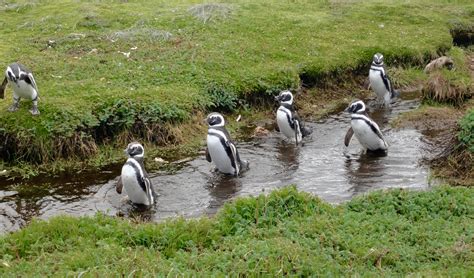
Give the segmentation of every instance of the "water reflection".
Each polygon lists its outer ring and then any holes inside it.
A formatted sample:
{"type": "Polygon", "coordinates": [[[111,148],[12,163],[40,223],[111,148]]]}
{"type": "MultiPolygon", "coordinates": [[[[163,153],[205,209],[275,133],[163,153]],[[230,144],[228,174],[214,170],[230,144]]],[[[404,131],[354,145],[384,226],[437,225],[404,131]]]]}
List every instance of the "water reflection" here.
{"type": "Polygon", "coordinates": [[[346,159],[345,166],[346,173],[349,184],[352,185],[349,190],[353,196],[362,193],[366,192],[371,189],[375,186],[378,186],[386,171],[384,160],[387,154],[375,153],[366,153],[361,155],[357,159],[349,158],[346,159]]]}
{"type": "MultiPolygon", "coordinates": [[[[236,177],[228,175],[224,175],[216,172],[209,176],[207,182],[206,187],[209,192],[211,199],[208,206],[207,213],[210,214],[214,214],[225,202],[229,200],[233,197],[237,195],[241,188],[242,184],[241,177],[236,177]]],[[[245,172],[241,175],[244,176],[245,172]]]]}
{"type": "Polygon", "coordinates": [[[277,159],[281,162],[283,167],[284,167],[285,171],[295,171],[298,169],[299,163],[299,157],[300,147],[295,146],[295,144],[293,143],[282,140],[281,140],[276,143],[277,144],[276,148],[277,152],[277,159]]]}

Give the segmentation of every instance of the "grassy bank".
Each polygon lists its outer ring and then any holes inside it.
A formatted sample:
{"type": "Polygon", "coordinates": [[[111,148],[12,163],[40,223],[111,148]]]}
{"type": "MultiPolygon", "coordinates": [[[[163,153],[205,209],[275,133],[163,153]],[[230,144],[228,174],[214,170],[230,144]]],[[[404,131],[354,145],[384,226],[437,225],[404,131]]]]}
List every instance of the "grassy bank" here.
{"type": "Polygon", "coordinates": [[[335,207],[305,193],[297,192],[293,186],[263,196],[240,199],[224,207],[216,217],[185,221],[178,219],[159,224],[133,223],[128,220],[115,219],[100,215],[90,218],[57,217],[47,222],[34,222],[25,229],[0,238],[0,274],[13,276],[80,275],[87,277],[117,275],[219,275],[310,275],[337,276],[341,275],[390,276],[408,275],[419,276],[471,276],[474,271],[474,189],[439,187],[427,192],[414,192],[399,190],[372,193],[335,207]]]}
{"type": "Polygon", "coordinates": [[[446,51],[452,46],[451,27],[471,22],[474,5],[469,1],[371,1],[358,2],[320,1],[315,3],[270,1],[225,3],[198,5],[193,0],[170,3],[166,1],[122,1],[96,2],[59,1],[0,1],[0,39],[5,42],[0,48],[0,60],[5,62],[20,61],[33,68],[41,95],[40,105],[41,117],[34,118],[27,112],[28,102],[16,113],[5,112],[11,101],[11,93],[0,105],[0,155],[5,166],[20,165],[53,164],[60,159],[81,161],[91,159],[93,164],[111,160],[115,155],[98,154],[105,150],[120,148],[132,138],[150,142],[153,146],[186,143],[190,133],[195,134],[199,128],[183,133],[173,127],[199,122],[195,117],[210,110],[229,111],[252,108],[282,89],[297,89],[302,84],[323,86],[344,81],[348,74],[367,69],[374,52],[383,52],[389,65],[420,65],[446,51]]]}

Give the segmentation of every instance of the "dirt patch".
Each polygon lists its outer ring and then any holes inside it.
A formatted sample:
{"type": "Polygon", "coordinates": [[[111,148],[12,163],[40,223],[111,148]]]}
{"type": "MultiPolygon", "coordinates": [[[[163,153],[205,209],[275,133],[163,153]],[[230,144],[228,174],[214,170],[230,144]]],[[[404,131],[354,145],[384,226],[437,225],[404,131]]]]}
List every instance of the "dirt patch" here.
{"type": "Polygon", "coordinates": [[[320,88],[319,87],[308,89],[303,88],[296,96],[296,106],[300,115],[307,120],[318,120],[330,114],[340,111],[349,105],[354,98],[365,98],[371,95],[371,91],[367,89],[366,82],[367,76],[359,75],[348,79],[346,83],[328,82],[327,86],[320,88]]]}
{"type": "Polygon", "coordinates": [[[427,148],[425,160],[431,167],[435,176],[444,180],[453,185],[462,185],[466,186],[474,185],[474,154],[460,146],[457,136],[459,129],[458,123],[460,119],[470,107],[473,107],[474,103],[471,101],[459,109],[451,106],[441,107],[432,107],[424,106],[418,110],[406,113],[401,116],[391,123],[396,128],[415,128],[421,131],[427,144],[427,148]]]}

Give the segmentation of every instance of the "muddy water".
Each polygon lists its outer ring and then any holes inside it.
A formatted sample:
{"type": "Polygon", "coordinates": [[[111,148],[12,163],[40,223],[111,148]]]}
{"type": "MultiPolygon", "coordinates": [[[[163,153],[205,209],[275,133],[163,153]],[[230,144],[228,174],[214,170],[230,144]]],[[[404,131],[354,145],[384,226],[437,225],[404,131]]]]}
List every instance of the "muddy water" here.
{"type": "Polygon", "coordinates": [[[160,173],[152,173],[152,180],[159,195],[157,204],[153,209],[144,211],[129,204],[123,196],[116,193],[114,187],[115,181],[120,169],[112,169],[107,172],[69,176],[36,185],[24,184],[0,185],[0,231],[9,231],[18,229],[34,217],[45,219],[60,214],[79,215],[92,215],[99,211],[107,214],[141,218],[153,221],[175,216],[195,217],[204,214],[212,214],[227,201],[239,196],[255,195],[291,184],[296,184],[299,189],[313,193],[325,200],[332,203],[344,202],[359,194],[376,189],[398,187],[420,189],[428,187],[428,168],[420,162],[429,139],[413,129],[392,130],[387,123],[402,112],[416,108],[420,103],[408,94],[404,99],[398,101],[388,110],[380,110],[372,109],[371,117],[379,124],[390,146],[388,156],[376,157],[363,154],[355,137],[348,148],[344,147],[343,140],[350,123],[350,116],[344,112],[338,113],[316,123],[307,123],[313,130],[313,136],[297,149],[294,144],[286,143],[278,133],[273,132],[267,137],[237,144],[242,158],[250,161],[250,169],[239,178],[227,177],[212,171],[212,166],[201,156],[189,162],[174,174],[160,173]]]}

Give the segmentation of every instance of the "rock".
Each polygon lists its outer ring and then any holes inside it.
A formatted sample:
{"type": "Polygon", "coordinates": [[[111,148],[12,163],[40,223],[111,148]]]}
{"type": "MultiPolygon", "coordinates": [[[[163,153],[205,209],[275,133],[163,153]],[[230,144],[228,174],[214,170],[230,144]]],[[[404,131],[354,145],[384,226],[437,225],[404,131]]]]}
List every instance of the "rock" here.
{"type": "Polygon", "coordinates": [[[271,132],[263,127],[259,126],[258,126],[254,129],[253,136],[254,137],[264,137],[269,135],[270,133],[271,132]]]}
{"type": "Polygon", "coordinates": [[[452,59],[446,56],[442,56],[432,61],[425,67],[424,71],[425,73],[429,73],[442,68],[445,67],[450,70],[454,67],[454,63],[452,59]]]}
{"type": "Polygon", "coordinates": [[[159,157],[155,157],[154,160],[156,162],[162,164],[166,164],[169,163],[165,160],[159,157]]]}

